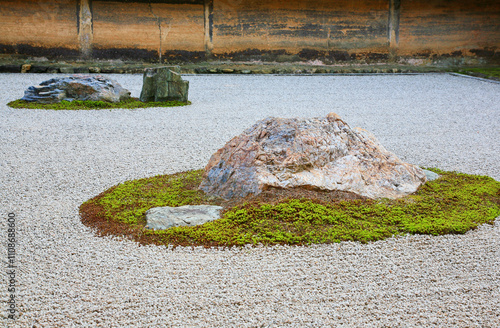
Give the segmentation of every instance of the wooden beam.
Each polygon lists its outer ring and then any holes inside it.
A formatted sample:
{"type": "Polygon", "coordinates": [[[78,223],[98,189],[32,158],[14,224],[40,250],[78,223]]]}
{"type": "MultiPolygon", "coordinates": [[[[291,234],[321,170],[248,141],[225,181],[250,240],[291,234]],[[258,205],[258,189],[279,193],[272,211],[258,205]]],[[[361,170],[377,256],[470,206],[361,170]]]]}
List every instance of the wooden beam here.
{"type": "Polygon", "coordinates": [[[213,6],[214,0],[204,0],[204,41],[205,51],[207,59],[212,58],[213,44],[213,6]]]}
{"type": "Polygon", "coordinates": [[[78,34],[79,43],[80,47],[80,53],[82,57],[86,58],[90,58],[92,55],[93,33],[93,23],[92,4],[92,0],[78,0],[77,7],[78,34]]]}
{"type": "Polygon", "coordinates": [[[401,0],[389,0],[389,29],[388,33],[390,52],[391,56],[396,57],[399,44],[399,34],[400,16],[401,0]]]}

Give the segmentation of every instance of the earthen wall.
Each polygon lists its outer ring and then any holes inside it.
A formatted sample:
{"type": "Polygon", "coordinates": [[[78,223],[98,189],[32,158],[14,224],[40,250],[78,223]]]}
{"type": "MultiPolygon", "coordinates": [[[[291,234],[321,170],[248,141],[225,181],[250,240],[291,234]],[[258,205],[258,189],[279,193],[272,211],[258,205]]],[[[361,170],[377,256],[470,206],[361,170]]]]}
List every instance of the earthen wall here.
{"type": "Polygon", "coordinates": [[[123,58],[153,60],[164,59],[176,59],[192,61],[216,58],[239,60],[257,59],[306,60],[323,59],[334,61],[365,59],[386,61],[399,56],[413,57],[462,56],[482,57],[486,60],[497,60],[500,47],[500,3],[496,0],[467,1],[463,0],[300,0],[118,0],[28,0],[24,1],[0,0],[0,53],[13,53],[48,56],[84,56],[102,59],[109,58],[123,58]]]}

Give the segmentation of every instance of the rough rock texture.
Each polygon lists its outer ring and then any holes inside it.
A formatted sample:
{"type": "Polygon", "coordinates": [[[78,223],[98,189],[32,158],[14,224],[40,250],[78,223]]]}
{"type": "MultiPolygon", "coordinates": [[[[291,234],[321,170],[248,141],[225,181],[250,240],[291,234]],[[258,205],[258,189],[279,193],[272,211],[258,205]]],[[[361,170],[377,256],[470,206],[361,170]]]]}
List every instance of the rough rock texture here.
{"type": "Polygon", "coordinates": [[[100,76],[73,75],[64,77],[50,79],[41,83],[37,86],[30,86],[26,91],[22,100],[31,102],[48,103],[56,103],[62,100],[72,101],[73,100],[81,100],[104,101],[116,103],[130,98],[130,92],[122,87],[119,83],[113,80],[100,76]]]}
{"type": "Polygon", "coordinates": [[[146,219],[147,223],[146,228],[150,229],[161,230],[177,226],[194,226],[203,224],[207,222],[216,220],[220,218],[220,212],[223,208],[219,206],[203,205],[186,205],[188,206],[172,207],[158,207],[149,209],[146,213],[146,219]]]}
{"type": "Polygon", "coordinates": [[[391,152],[387,151],[371,133],[359,128],[351,129],[336,113],[331,113],[325,118],[300,119],[270,118],[264,119],[234,138],[212,156],[206,168],[200,189],[208,194],[228,199],[260,193],[269,186],[284,188],[293,187],[301,187],[325,190],[340,190],[352,192],[370,198],[398,198],[414,192],[426,181],[425,173],[419,167],[403,162],[391,152]]]}
{"type": "Polygon", "coordinates": [[[180,66],[170,66],[172,67],[164,66],[166,67],[150,68],[145,69],[143,77],[143,85],[140,97],[140,100],[144,102],[153,101],[159,102],[172,101],[177,101],[188,102],[188,97],[189,81],[182,80],[180,73],[180,66]]]}

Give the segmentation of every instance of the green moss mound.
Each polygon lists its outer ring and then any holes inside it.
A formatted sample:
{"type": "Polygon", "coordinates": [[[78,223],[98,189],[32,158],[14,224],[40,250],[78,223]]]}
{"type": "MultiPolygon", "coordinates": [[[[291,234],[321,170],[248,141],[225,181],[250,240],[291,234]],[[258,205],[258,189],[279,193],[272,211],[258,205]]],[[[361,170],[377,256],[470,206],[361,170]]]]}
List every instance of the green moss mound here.
{"type": "Polygon", "coordinates": [[[115,186],[86,202],[79,208],[84,224],[95,227],[103,234],[115,234],[128,235],[142,243],[183,245],[226,246],[250,244],[305,244],[350,241],[370,242],[402,234],[462,234],[484,223],[493,223],[496,217],[500,216],[500,183],[489,177],[430,169],[442,176],[438,179],[427,183],[416,193],[397,200],[384,199],[380,200],[357,199],[326,202],[313,198],[291,198],[277,202],[247,202],[234,206],[226,205],[221,219],[194,227],[177,227],[159,231],[145,230],[145,212],[150,208],[160,206],[175,206],[204,204],[225,205],[223,200],[208,197],[196,189],[201,181],[202,171],[198,170],[131,181],[115,186]]]}
{"type": "Polygon", "coordinates": [[[117,108],[126,109],[146,108],[155,107],[173,107],[190,105],[191,102],[170,101],[166,102],[142,102],[137,98],[131,98],[128,100],[117,103],[113,103],[104,101],[87,101],[75,100],[70,102],[64,100],[58,103],[50,104],[44,104],[32,102],[28,102],[23,100],[16,100],[8,103],[7,105],[13,108],[34,109],[61,110],[88,110],[111,109],[117,108]]]}

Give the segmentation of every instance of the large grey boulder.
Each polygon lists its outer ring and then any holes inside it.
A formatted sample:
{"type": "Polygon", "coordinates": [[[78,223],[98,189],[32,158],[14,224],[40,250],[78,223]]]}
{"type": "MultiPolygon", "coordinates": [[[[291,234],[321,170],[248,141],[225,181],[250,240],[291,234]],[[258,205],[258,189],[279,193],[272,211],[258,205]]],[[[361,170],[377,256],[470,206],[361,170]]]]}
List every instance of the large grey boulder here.
{"type": "Polygon", "coordinates": [[[145,69],[143,77],[143,85],[140,97],[141,102],[148,102],[153,101],[158,102],[175,101],[188,102],[188,97],[189,81],[182,80],[180,73],[180,66],[164,66],[166,67],[149,68],[145,69]]]}
{"type": "Polygon", "coordinates": [[[147,223],[146,228],[158,230],[162,230],[178,226],[195,226],[219,219],[222,207],[209,205],[185,205],[187,206],[173,207],[158,207],[149,209],[146,213],[146,219],[147,223]]]}
{"type": "Polygon", "coordinates": [[[231,140],[213,155],[205,169],[200,189],[209,195],[230,199],[260,193],[268,187],[286,188],[299,187],[310,189],[347,191],[371,198],[398,198],[414,192],[426,181],[426,175],[419,167],[403,162],[394,154],[386,150],[371,132],[358,128],[352,129],[336,113],[330,113],[327,117],[306,119],[290,118],[268,118],[258,122],[253,126],[231,140]]]}
{"type": "Polygon", "coordinates": [[[48,103],[57,103],[63,100],[71,101],[76,100],[106,101],[115,103],[124,101],[130,98],[130,92],[122,87],[119,83],[111,79],[106,78],[102,76],[74,75],[55,78],[43,82],[36,86],[30,86],[25,92],[24,97],[20,99],[31,102],[48,103]]]}

